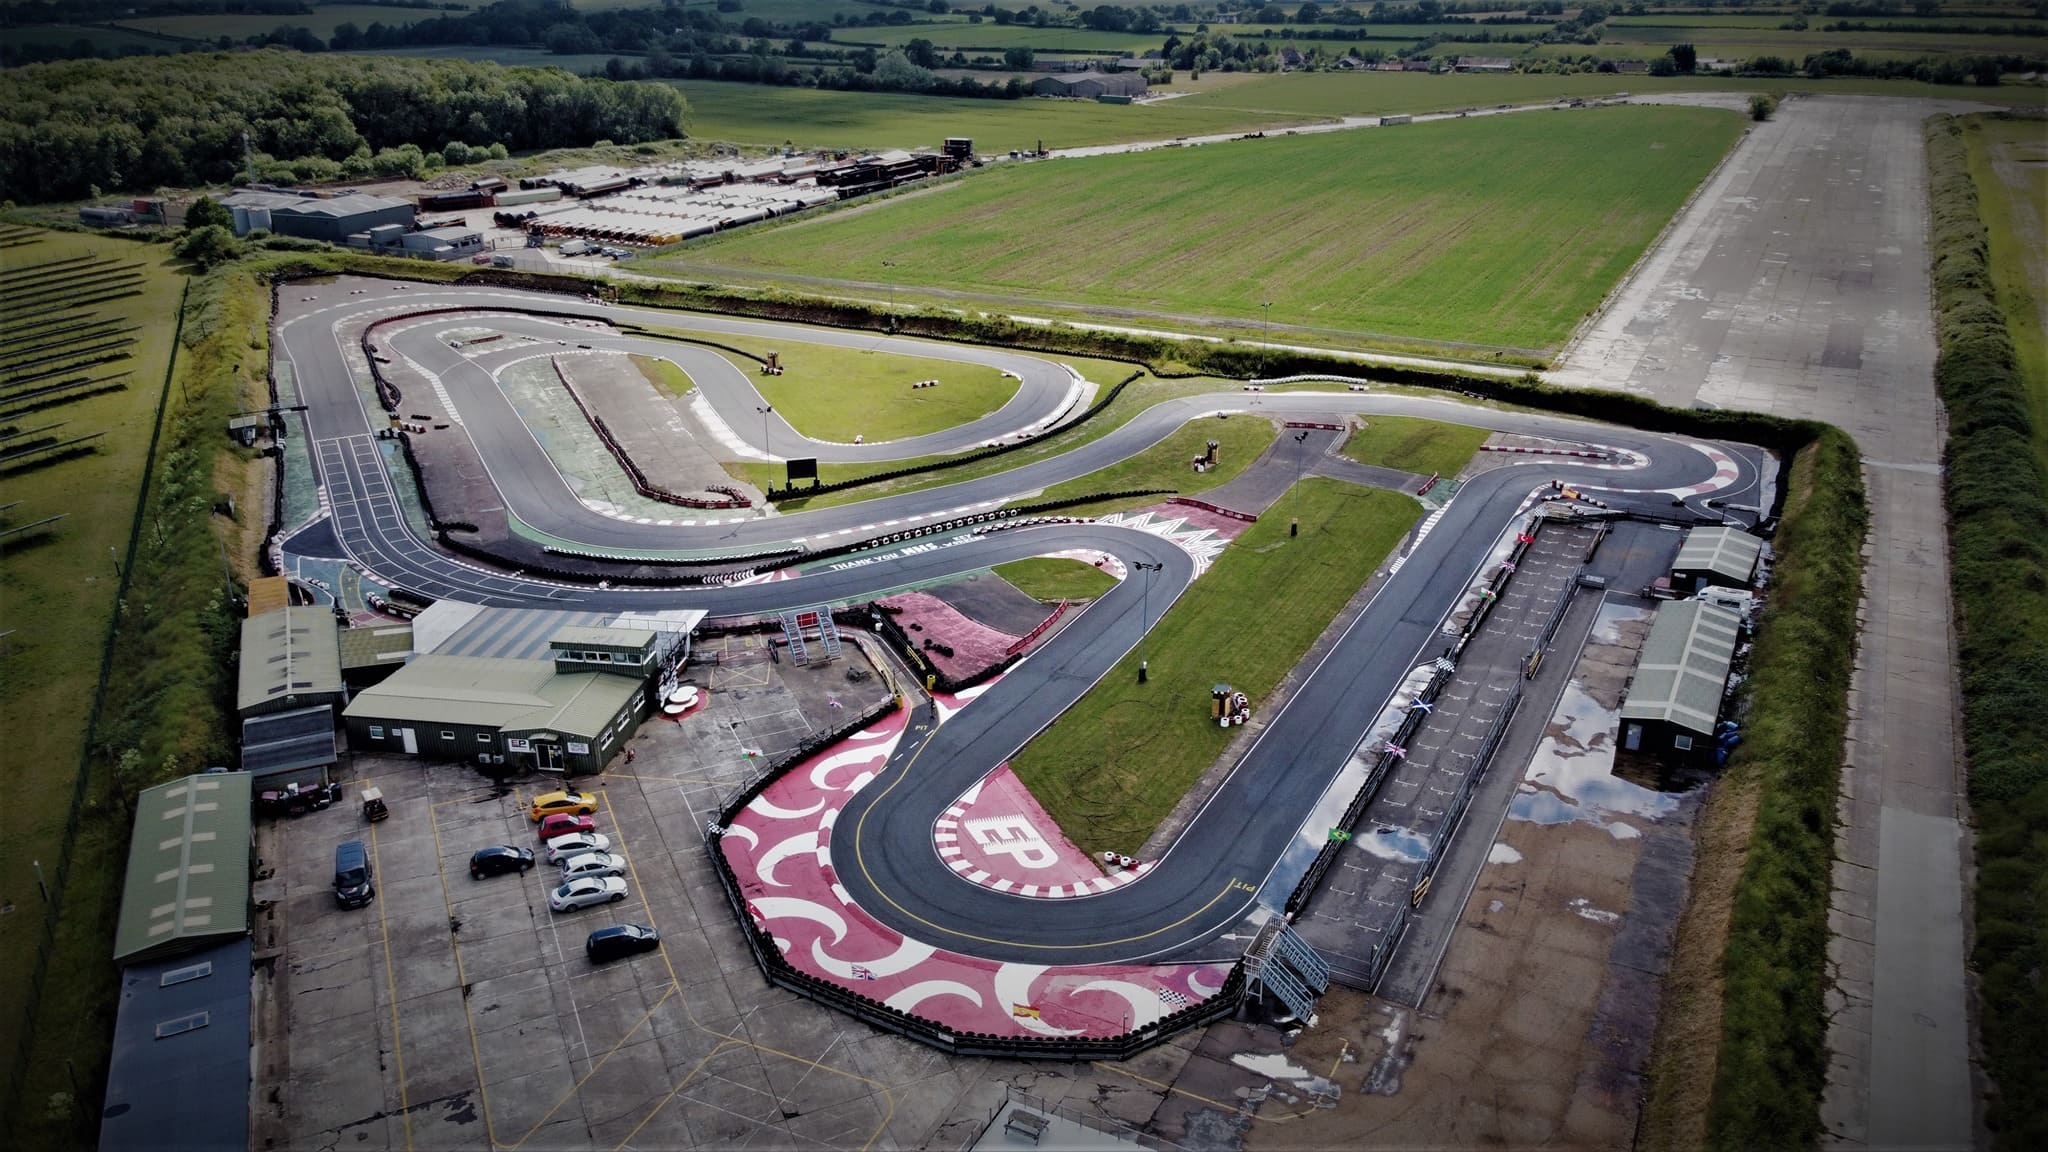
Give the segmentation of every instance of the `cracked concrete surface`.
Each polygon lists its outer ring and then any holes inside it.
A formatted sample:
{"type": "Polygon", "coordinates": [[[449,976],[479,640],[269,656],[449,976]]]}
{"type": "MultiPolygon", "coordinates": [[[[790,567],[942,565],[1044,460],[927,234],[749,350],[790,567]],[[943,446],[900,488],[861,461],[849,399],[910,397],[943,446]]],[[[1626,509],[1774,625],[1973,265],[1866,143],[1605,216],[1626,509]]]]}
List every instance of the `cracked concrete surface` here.
{"type": "Polygon", "coordinates": [[[1569,351],[1554,382],[1635,392],[1672,404],[1741,408],[1826,420],[1850,432],[1863,452],[1871,513],[1859,652],[1850,697],[1851,726],[1841,785],[1831,918],[1830,1072],[1822,1119],[1830,1142],[1851,1146],[1968,1147],[1975,1131],[1965,960],[1965,827],[1940,462],[1945,420],[1931,380],[1936,350],[1929,280],[1927,183],[1921,125],[1929,114],[1978,110],[1957,102],[1837,97],[1790,100],[1771,123],[1757,124],[1602,319],[1569,351]]]}

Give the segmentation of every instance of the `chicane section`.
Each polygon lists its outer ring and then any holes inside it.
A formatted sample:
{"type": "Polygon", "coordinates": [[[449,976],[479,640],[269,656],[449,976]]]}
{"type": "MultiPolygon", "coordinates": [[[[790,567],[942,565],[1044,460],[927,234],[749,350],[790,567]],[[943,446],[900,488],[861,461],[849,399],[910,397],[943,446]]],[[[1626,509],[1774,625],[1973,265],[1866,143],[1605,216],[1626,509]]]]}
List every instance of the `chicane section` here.
{"type": "MultiPolygon", "coordinates": [[[[1172,848],[1146,877],[1108,893],[1019,908],[1018,897],[963,883],[932,856],[929,832],[947,805],[1073,703],[1142,637],[1144,600],[1126,581],[1087,608],[1088,627],[1066,629],[983,693],[986,701],[898,748],[874,781],[849,800],[830,833],[829,851],[854,905],[902,935],[1004,963],[1099,964],[1211,959],[1254,905],[1273,868],[1399,680],[1436,642],[1443,620],[1485,562],[1494,537],[1537,487],[1556,477],[1597,489],[1615,506],[1665,510],[1704,498],[1703,482],[1732,497],[1761,484],[1760,453],[1736,446],[1731,456],[1676,438],[1426,398],[1348,393],[1263,395],[1261,417],[1337,412],[1416,415],[1565,440],[1597,440],[1636,454],[1641,462],[1624,470],[1551,460],[1488,471],[1465,485],[1172,848]]],[[[685,589],[617,589],[549,583],[457,561],[417,539],[396,500],[335,328],[339,322],[468,304],[486,312],[515,296],[521,305],[559,309],[558,299],[505,292],[422,291],[395,301],[338,283],[313,290],[358,294],[284,324],[285,350],[306,390],[317,459],[342,546],[367,571],[425,593],[493,603],[595,608],[701,607],[716,616],[755,615],[797,605],[845,602],[1031,555],[1079,547],[1162,567],[1151,605],[1154,620],[1195,576],[1193,559],[1159,536],[1109,525],[1073,523],[946,538],[876,557],[882,561],[757,584],[685,589]]],[[[1161,403],[1090,445],[1004,474],[852,506],[692,529],[611,521],[584,508],[546,461],[485,372],[437,365],[509,508],[545,531],[599,548],[721,547],[862,538],[1087,474],[1147,447],[1190,419],[1243,409],[1243,397],[1226,393],[1161,403]]],[[[750,323],[752,334],[793,341],[823,334],[750,323]]],[[[581,305],[592,317],[613,314],[599,305],[581,305]]],[[[689,316],[694,325],[737,323],[689,316]]]]}

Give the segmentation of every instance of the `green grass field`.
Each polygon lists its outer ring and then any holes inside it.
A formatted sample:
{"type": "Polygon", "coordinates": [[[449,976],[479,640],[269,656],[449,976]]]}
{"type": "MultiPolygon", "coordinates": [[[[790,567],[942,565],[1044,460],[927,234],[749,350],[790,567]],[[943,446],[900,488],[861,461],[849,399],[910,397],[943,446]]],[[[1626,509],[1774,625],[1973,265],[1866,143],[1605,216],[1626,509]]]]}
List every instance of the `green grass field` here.
{"type": "Polygon", "coordinates": [[[1217,759],[1233,734],[1209,719],[1210,687],[1221,680],[1261,703],[1417,519],[1421,506],[1407,496],[1314,478],[1300,486],[1300,537],[1289,537],[1287,517],[1270,516],[1251,526],[1158,622],[1144,642],[1010,762],[1013,769],[1070,839],[1091,855],[1106,850],[1135,852],[1198,777],[1217,759]],[[1135,683],[1139,659],[1149,661],[1149,683],[1135,683]]]}
{"type": "Polygon", "coordinates": [[[859,212],[834,214],[687,246],[666,259],[680,273],[724,272],[810,284],[852,269],[905,286],[1006,294],[1021,302],[1109,305],[1255,322],[1269,301],[1273,322],[1529,353],[1555,347],[1616,281],[1743,129],[1741,117],[1715,109],[1613,108],[1431,123],[1393,129],[1281,138],[999,169],[859,212]],[[1282,201],[1270,195],[1276,174],[1285,174],[1290,194],[1282,201]]]}
{"type": "Polygon", "coordinates": [[[1455,477],[1489,435],[1488,430],[1416,418],[1379,416],[1349,436],[1340,449],[1344,455],[1361,463],[1398,469],[1425,476],[1436,474],[1455,477]]]}
{"type": "MultiPolygon", "coordinates": [[[[1190,495],[1216,488],[1239,476],[1277,437],[1278,431],[1269,420],[1240,416],[1233,419],[1208,419],[1190,422],[1146,450],[1103,469],[1050,487],[1032,501],[1067,499],[1100,492],[1159,489],[1190,495]],[[1189,462],[1204,451],[1209,440],[1220,442],[1218,466],[1206,472],[1194,473],[1189,462]]],[[[1139,497],[1093,502],[1067,510],[1076,515],[1098,515],[1156,503],[1161,497],[1139,497]]]]}
{"type": "Polygon", "coordinates": [[[1020,383],[992,368],[895,354],[811,345],[789,345],[777,347],[785,372],[780,376],[761,376],[755,363],[739,357],[725,357],[750,378],[773,407],[800,432],[814,439],[850,443],[857,434],[868,444],[903,439],[957,427],[997,411],[1015,395],[1020,383]],[[939,379],[938,387],[912,389],[914,381],[939,379]]]}
{"type": "Polygon", "coordinates": [[[32,45],[55,45],[67,47],[82,39],[90,42],[99,50],[137,50],[151,52],[169,52],[178,50],[178,43],[164,37],[108,25],[83,25],[49,24],[8,29],[8,34],[17,48],[26,48],[32,45]]]}
{"type": "Polygon", "coordinates": [[[994,566],[992,572],[1035,599],[1046,602],[1088,600],[1102,595],[1116,584],[1115,578],[1086,562],[1064,557],[1040,557],[994,566]]]}
{"type": "Polygon", "coordinates": [[[316,6],[310,14],[200,13],[123,19],[118,25],[156,34],[186,39],[213,40],[224,35],[238,41],[250,36],[264,35],[281,26],[306,28],[324,40],[331,38],[339,25],[351,22],[364,29],[377,22],[392,27],[409,25],[445,14],[434,9],[389,7],[376,5],[324,4],[316,6]]]}
{"type": "MultiPolygon", "coordinates": [[[[100,452],[0,480],[0,504],[19,502],[0,516],[10,528],[61,513],[66,516],[46,542],[0,553],[0,646],[0,711],[9,727],[8,780],[19,795],[33,798],[11,814],[19,850],[0,859],[0,888],[15,910],[0,918],[0,965],[15,976],[0,983],[0,1050],[11,1064],[16,1052],[30,969],[45,915],[31,861],[40,860],[53,880],[117,585],[115,559],[125,552],[174,330],[182,278],[164,262],[164,248],[97,237],[53,233],[37,243],[0,252],[0,268],[13,268],[83,254],[143,264],[145,294],[100,306],[101,316],[119,316],[140,328],[134,359],[116,367],[134,372],[127,390],[1,420],[22,432],[64,421],[56,436],[106,432],[100,452]]],[[[87,910],[119,890],[120,876],[94,863],[106,855],[79,848],[64,899],[65,922],[94,930],[98,923],[87,910]]],[[[43,1026],[79,1018],[78,998],[111,1000],[114,990],[72,988],[65,969],[53,965],[43,997],[43,1026]]],[[[125,848],[125,827],[119,842],[96,845],[117,852],[125,848]]],[[[62,1045],[64,1037],[42,1035],[37,1038],[62,1045]]],[[[106,1037],[90,1039],[103,1053],[106,1037]]],[[[40,1114],[44,1101],[27,1102],[40,1114]]]]}
{"type": "Polygon", "coordinates": [[[1001,49],[1012,47],[1071,53],[1139,53],[1160,48],[1167,34],[1138,34],[1096,31],[1084,28],[1036,27],[1025,25],[999,25],[990,20],[978,25],[962,22],[834,29],[833,43],[900,46],[920,37],[945,50],[961,49],[973,53],[1000,54],[1001,49]]]}
{"type": "Polygon", "coordinates": [[[1989,262],[1998,301],[2005,315],[2028,400],[2033,429],[2033,448],[2048,474],[2048,121],[2023,119],[2005,120],[1974,116],[1963,121],[1972,175],[1978,191],[1980,214],[1990,235],[1989,262]]]}
{"type": "Polygon", "coordinates": [[[558,68],[573,74],[581,75],[602,70],[613,56],[605,54],[558,55],[541,48],[509,46],[439,45],[342,53],[337,55],[354,56],[359,55],[478,61],[514,66],[558,68]]]}

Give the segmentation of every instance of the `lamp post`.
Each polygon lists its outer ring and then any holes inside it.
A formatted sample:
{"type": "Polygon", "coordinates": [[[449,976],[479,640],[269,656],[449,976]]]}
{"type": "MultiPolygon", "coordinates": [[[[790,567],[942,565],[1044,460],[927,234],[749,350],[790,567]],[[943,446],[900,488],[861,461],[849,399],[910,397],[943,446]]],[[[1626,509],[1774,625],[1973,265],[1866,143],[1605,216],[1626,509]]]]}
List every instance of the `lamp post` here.
{"type": "Polygon", "coordinates": [[[1153,572],[1163,570],[1163,563],[1132,562],[1134,568],[1145,573],[1145,580],[1141,595],[1141,633],[1140,642],[1141,660],[1138,672],[1138,682],[1143,683],[1148,681],[1148,663],[1143,654],[1144,637],[1149,634],[1149,590],[1153,572]]]}
{"type": "Polygon", "coordinates": [[[763,453],[772,464],[772,452],[770,438],[770,426],[768,418],[774,410],[772,405],[761,406],[757,405],[755,410],[763,416],[763,453]]]}

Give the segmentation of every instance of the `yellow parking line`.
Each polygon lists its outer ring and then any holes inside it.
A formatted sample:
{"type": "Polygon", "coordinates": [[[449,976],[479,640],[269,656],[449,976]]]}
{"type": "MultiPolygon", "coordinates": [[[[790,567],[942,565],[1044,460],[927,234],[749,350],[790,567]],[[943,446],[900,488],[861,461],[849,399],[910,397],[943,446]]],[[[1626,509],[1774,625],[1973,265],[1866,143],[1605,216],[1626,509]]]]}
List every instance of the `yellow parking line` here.
{"type": "Polygon", "coordinates": [[[615,1147],[614,1152],[627,1146],[643,1128],[689,1083],[700,1073],[706,1064],[728,1048],[735,1046],[734,1042],[728,1041],[718,1045],[695,1065],[675,1086],[615,1147]]]}
{"type": "MultiPolygon", "coordinates": [[[[384,910],[385,901],[381,896],[374,899],[377,906],[387,978],[387,993],[390,1001],[395,1061],[398,1073],[401,1098],[401,1108],[408,1152],[413,1146],[410,1122],[410,1107],[399,1026],[398,1000],[395,985],[395,976],[388,931],[388,923],[384,910]]],[[[373,873],[382,873],[375,822],[370,824],[370,839],[373,873]]]]}
{"type": "MultiPolygon", "coordinates": [[[[481,1062],[480,1045],[466,988],[467,982],[458,939],[452,928],[449,937],[458,977],[458,989],[463,1006],[476,1074],[481,1108],[486,1122],[487,1137],[494,1148],[498,1146],[488,1095],[486,1080],[481,1062]]],[[[429,805],[430,826],[433,831],[437,865],[444,896],[444,904],[450,925],[454,922],[452,899],[449,892],[443,848],[438,829],[438,810],[443,804],[468,801],[445,801],[429,805]]]]}
{"type": "Polygon", "coordinates": [[[535,1124],[517,1143],[499,1146],[510,1152],[519,1148],[548,1122],[560,1107],[579,1093],[584,1084],[597,1073],[616,1052],[625,1045],[677,989],[672,985],[620,1040],[613,1045],[535,1124]]]}

